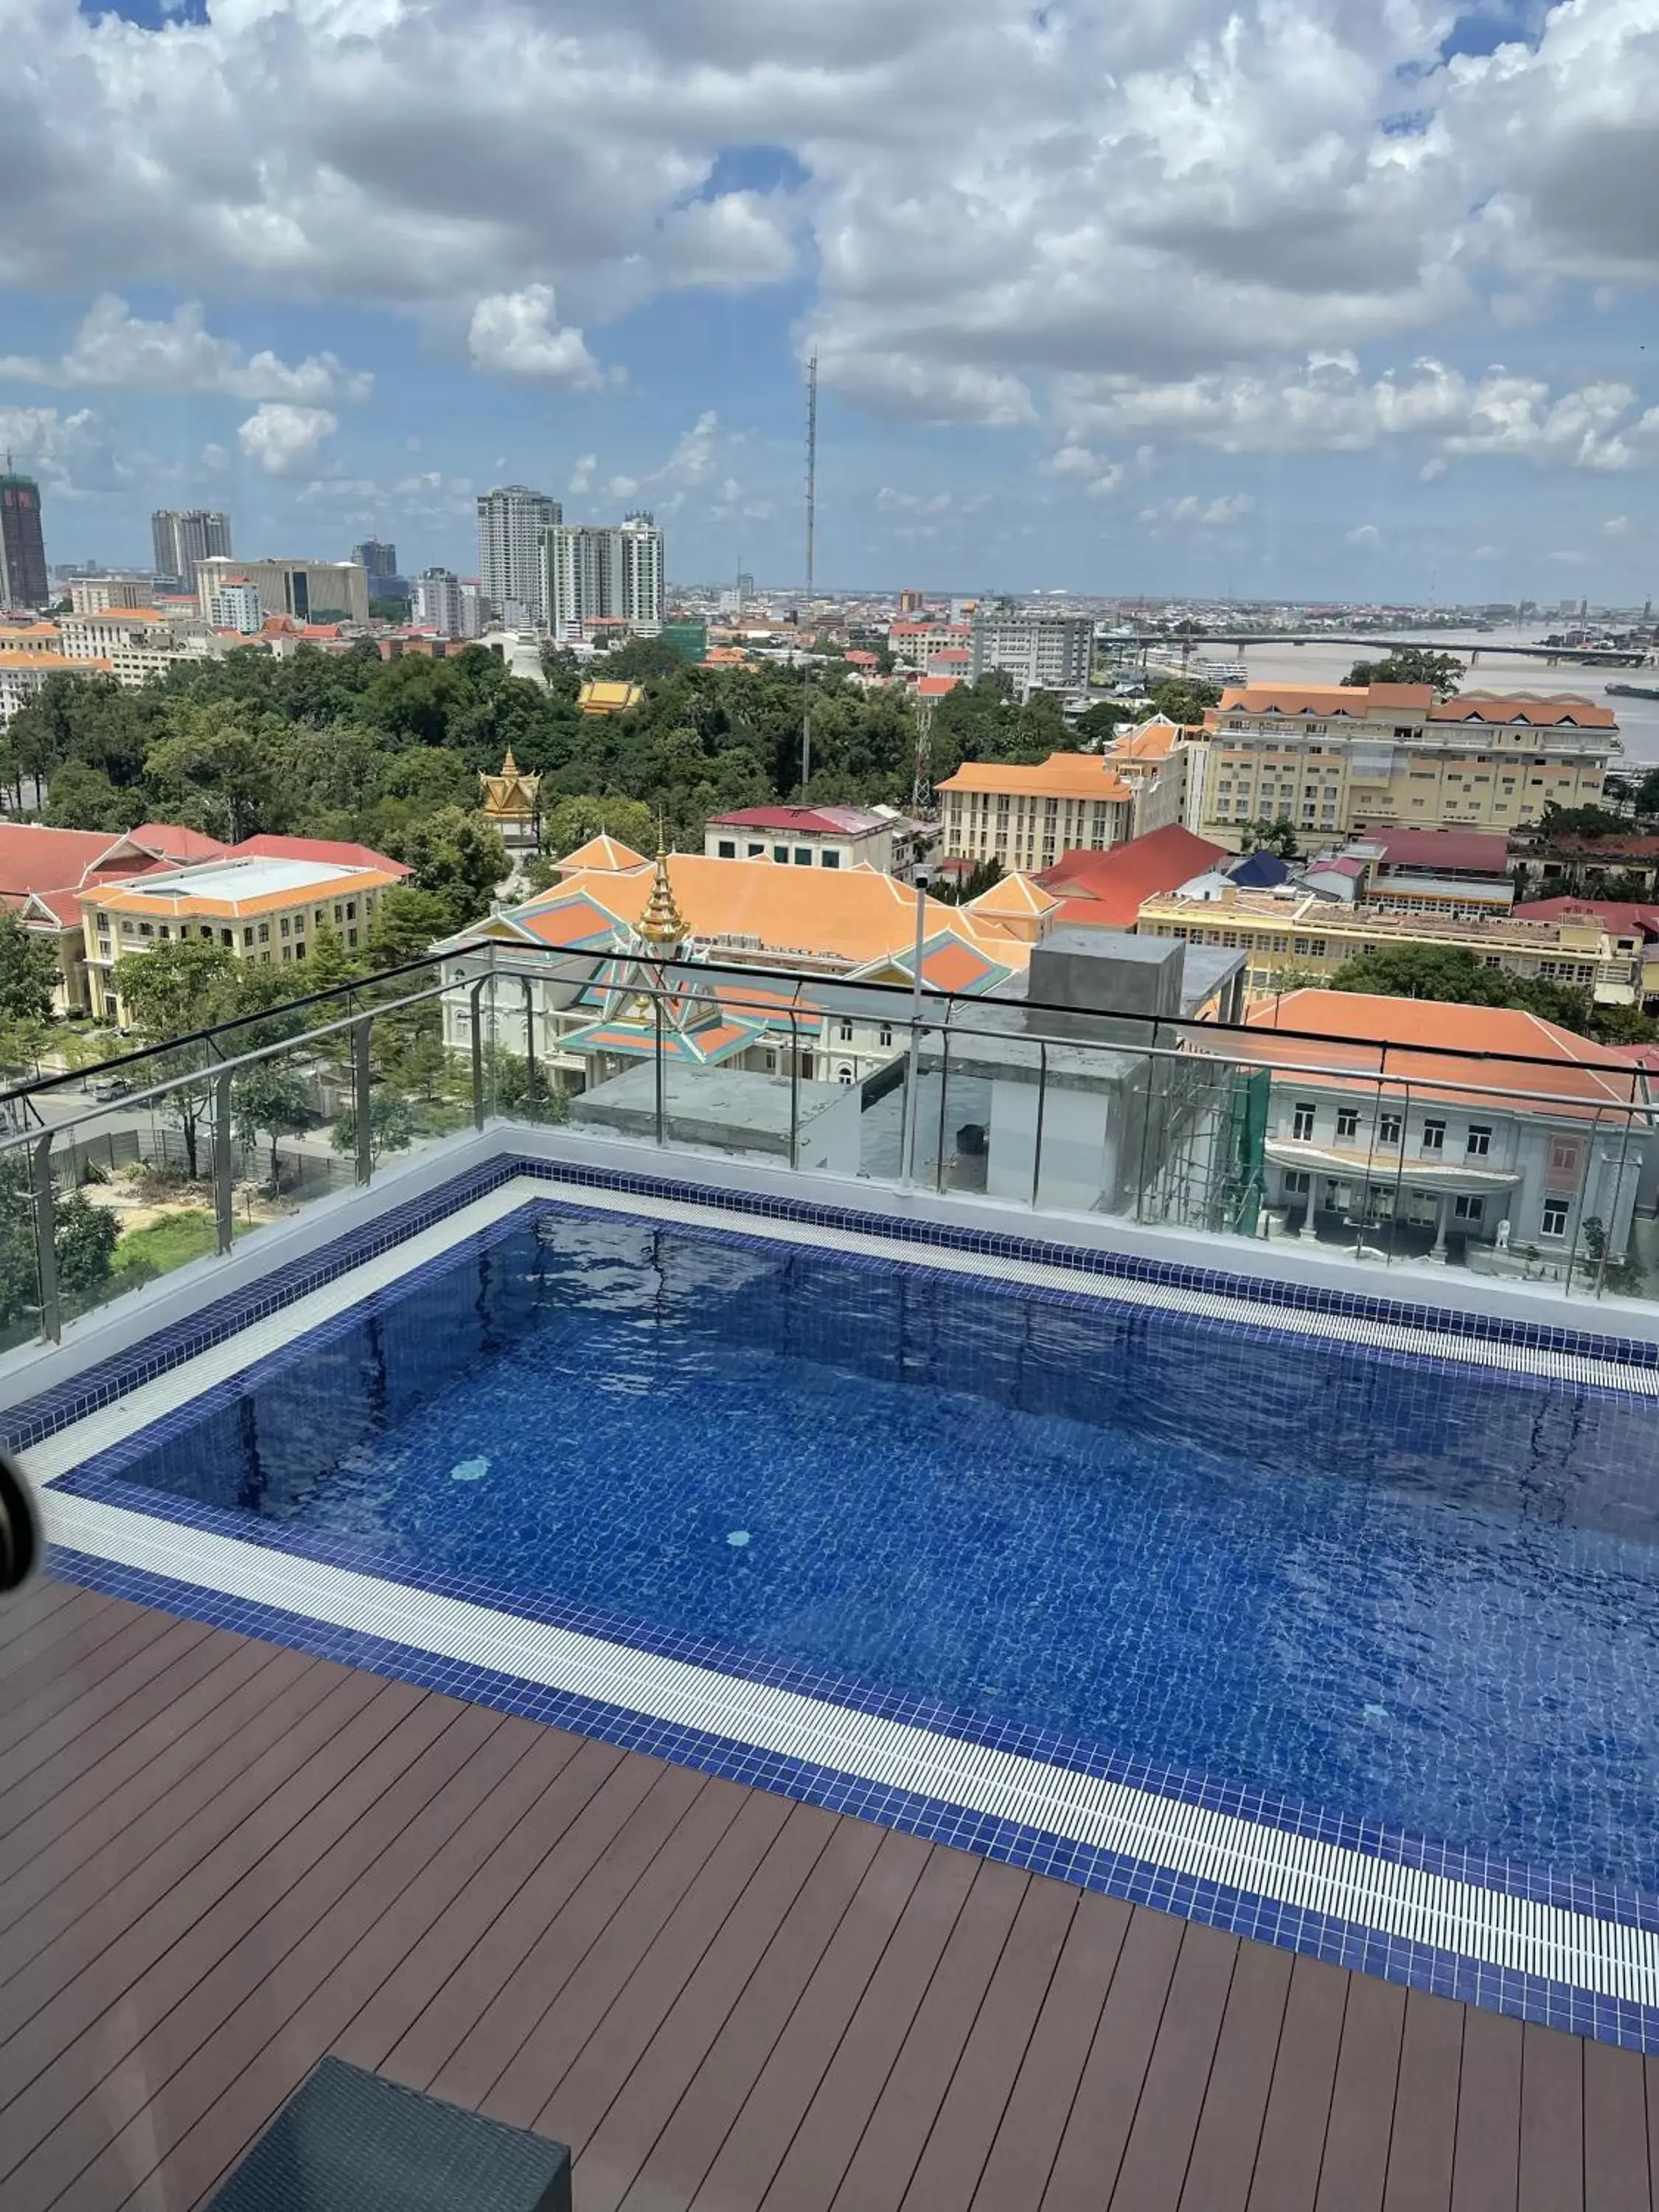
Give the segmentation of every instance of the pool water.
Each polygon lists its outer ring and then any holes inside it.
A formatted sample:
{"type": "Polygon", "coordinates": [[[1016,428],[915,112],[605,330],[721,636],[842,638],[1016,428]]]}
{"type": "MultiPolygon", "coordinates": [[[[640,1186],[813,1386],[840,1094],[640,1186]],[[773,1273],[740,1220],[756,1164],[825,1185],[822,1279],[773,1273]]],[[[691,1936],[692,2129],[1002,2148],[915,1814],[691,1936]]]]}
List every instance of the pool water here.
{"type": "Polygon", "coordinates": [[[1659,1888],[1659,1425],[1649,1404],[1567,1386],[1431,1365],[740,1237],[551,1210],[459,1249],[450,1263],[250,1381],[240,1396],[125,1465],[121,1479],[330,1539],[369,1571],[469,1575],[502,1594],[553,1600],[1074,1738],[1565,1871],[1659,1888]]]}

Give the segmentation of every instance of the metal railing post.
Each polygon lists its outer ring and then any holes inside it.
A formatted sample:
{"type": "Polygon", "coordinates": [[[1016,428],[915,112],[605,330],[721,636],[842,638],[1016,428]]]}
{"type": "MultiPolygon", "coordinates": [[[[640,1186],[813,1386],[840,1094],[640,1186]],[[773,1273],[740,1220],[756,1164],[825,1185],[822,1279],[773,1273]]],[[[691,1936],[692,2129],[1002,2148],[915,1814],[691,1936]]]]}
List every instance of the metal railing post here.
{"type": "Polygon", "coordinates": [[[534,1010],[533,990],[531,978],[526,975],[520,978],[524,1000],[526,1081],[526,1101],[528,1118],[533,1121],[538,1118],[537,1105],[537,1069],[534,1028],[534,1010]]]}
{"type": "Polygon", "coordinates": [[[936,1191],[942,1194],[945,1188],[945,1150],[951,1036],[948,1024],[949,1009],[947,1006],[946,1025],[941,1032],[942,1042],[940,1069],[940,1094],[937,1137],[935,1186],[936,1191]]]}
{"type": "Polygon", "coordinates": [[[665,1038],[660,976],[659,971],[658,982],[653,992],[654,1032],[654,1114],[655,1141],[659,1149],[665,1146],[665,1038]]]}
{"type": "Polygon", "coordinates": [[[800,1052],[798,1016],[793,1006],[789,1013],[791,1030],[790,1115],[788,1148],[788,1161],[792,1171],[799,1166],[800,1052]]]}
{"type": "Polygon", "coordinates": [[[472,985],[470,993],[471,1044],[473,1121],[476,1130],[482,1131],[485,1125],[484,1062],[481,1005],[483,992],[493,978],[484,975],[472,985]]]}
{"type": "Polygon", "coordinates": [[[225,1072],[216,1078],[214,1090],[215,1110],[214,1132],[214,1180],[216,1251],[222,1255],[231,1251],[234,1234],[233,1206],[231,1075],[225,1072]]]}
{"type": "Polygon", "coordinates": [[[1035,1131],[1030,1203],[1033,1211],[1037,1210],[1038,1205],[1046,1097],[1047,1066],[1047,1041],[1039,1040],[1039,1073],[1035,1131]]]}
{"type": "Polygon", "coordinates": [[[52,1150],[53,1133],[49,1128],[33,1146],[33,1221],[36,1262],[40,1300],[41,1333],[48,1342],[58,1342],[61,1336],[62,1316],[55,1246],[55,1199],[52,1179],[52,1150]]]}
{"type": "Polygon", "coordinates": [[[372,1101],[370,1050],[373,1016],[368,1014],[358,1019],[351,1033],[351,1054],[353,1077],[356,1139],[356,1175],[358,1184],[369,1183],[373,1171],[372,1101]]]}

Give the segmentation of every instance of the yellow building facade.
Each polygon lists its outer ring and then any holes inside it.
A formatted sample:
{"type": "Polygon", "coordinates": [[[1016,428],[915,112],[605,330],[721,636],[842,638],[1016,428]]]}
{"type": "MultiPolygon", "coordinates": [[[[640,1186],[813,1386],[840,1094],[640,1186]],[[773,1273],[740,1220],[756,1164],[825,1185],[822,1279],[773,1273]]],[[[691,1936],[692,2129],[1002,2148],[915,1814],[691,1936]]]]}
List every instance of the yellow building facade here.
{"type": "Polygon", "coordinates": [[[1338,839],[1364,826],[1449,827],[1511,830],[1538,821],[1549,804],[1575,808],[1601,803],[1606,774],[1620,752],[1616,719],[1607,706],[1573,694],[1531,696],[1464,693],[1438,702],[1426,684],[1308,689],[1263,685],[1229,690],[1194,738],[1187,784],[1185,825],[1194,833],[1237,850],[1246,826],[1259,820],[1287,821],[1304,837],[1338,839]]]}
{"type": "Polygon", "coordinates": [[[1517,977],[1553,981],[1591,992],[1598,1004],[1638,1005],[1659,994],[1659,947],[1648,946],[1639,935],[1618,935],[1594,914],[1542,921],[1455,920],[1254,890],[1233,890],[1215,898],[1159,896],[1146,901],[1139,912],[1138,933],[1243,951],[1247,956],[1246,1000],[1252,1004],[1291,986],[1323,984],[1348,960],[1387,947],[1406,945],[1459,950],[1517,977]]]}
{"type": "Polygon", "coordinates": [[[1104,850],[1131,836],[1135,793],[1106,756],[1079,752],[1054,754],[1042,765],[968,762],[939,785],[945,855],[978,863],[994,857],[1006,872],[1034,872],[1049,866],[1069,848],[1104,850]]]}

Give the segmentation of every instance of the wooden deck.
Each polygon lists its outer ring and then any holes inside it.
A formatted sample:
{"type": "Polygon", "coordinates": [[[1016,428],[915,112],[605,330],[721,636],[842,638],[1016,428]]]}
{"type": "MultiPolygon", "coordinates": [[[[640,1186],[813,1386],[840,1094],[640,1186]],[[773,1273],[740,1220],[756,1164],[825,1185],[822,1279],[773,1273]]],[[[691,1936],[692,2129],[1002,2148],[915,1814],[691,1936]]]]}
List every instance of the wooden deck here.
{"type": "Polygon", "coordinates": [[[1659,2077],[1652,2061],[1415,1994],[880,1829],[282,1649],[60,1585],[43,1585],[0,1615],[0,2200],[6,2212],[196,2206],[327,2051],[572,2143],[580,2212],[1654,2212],[1659,2165],[1659,2077]]]}

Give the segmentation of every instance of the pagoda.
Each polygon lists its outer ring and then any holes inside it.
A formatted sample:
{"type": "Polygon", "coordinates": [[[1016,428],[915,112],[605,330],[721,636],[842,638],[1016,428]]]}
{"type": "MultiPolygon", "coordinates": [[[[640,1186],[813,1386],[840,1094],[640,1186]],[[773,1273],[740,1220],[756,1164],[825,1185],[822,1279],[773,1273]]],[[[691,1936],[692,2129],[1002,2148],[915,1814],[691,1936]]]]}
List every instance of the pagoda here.
{"type": "Polygon", "coordinates": [[[480,774],[479,781],[483,791],[483,814],[500,832],[509,853],[539,850],[541,822],[539,802],[540,775],[520,771],[509,747],[499,774],[480,774]]]}

